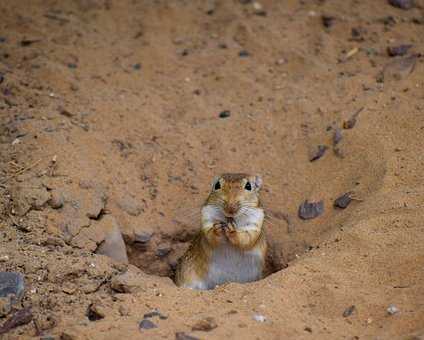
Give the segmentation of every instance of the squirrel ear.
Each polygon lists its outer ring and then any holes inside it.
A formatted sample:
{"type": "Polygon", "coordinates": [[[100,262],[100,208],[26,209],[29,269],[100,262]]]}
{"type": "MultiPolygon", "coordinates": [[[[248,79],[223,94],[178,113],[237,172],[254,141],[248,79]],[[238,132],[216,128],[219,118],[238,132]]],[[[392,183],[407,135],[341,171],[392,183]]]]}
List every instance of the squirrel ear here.
{"type": "Polygon", "coordinates": [[[259,175],[257,175],[253,178],[255,178],[255,185],[259,190],[262,187],[263,181],[261,176],[259,175]]]}

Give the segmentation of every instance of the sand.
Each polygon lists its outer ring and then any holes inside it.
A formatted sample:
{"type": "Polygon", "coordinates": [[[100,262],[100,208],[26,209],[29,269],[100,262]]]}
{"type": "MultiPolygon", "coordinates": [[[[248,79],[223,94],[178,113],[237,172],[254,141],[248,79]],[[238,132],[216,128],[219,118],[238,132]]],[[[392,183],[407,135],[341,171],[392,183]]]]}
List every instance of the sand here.
{"type": "Polygon", "coordinates": [[[25,274],[26,294],[15,310],[30,306],[34,320],[3,335],[6,340],[48,336],[58,339],[184,339],[183,335],[202,339],[420,339],[424,337],[424,160],[423,156],[424,128],[423,2],[408,10],[393,7],[386,1],[262,1],[254,4],[248,1],[119,1],[101,0],[49,1],[0,1],[0,59],[1,179],[0,270],[25,274]],[[175,287],[168,275],[199,227],[199,211],[215,175],[225,172],[261,173],[264,180],[262,198],[269,216],[266,228],[271,251],[268,259],[273,273],[260,281],[247,284],[228,284],[211,291],[193,291],[175,287]],[[324,214],[304,221],[298,217],[299,205],[306,200],[324,203],[324,214]],[[387,47],[412,44],[404,56],[389,57],[387,47]],[[334,200],[347,192],[353,199],[345,209],[334,207],[334,200]],[[162,315],[146,316],[157,328],[139,329],[145,314],[158,309],[162,315]],[[108,243],[122,262],[99,254],[108,243]],[[319,145],[327,146],[322,157],[310,162],[319,145]],[[397,312],[391,316],[386,309],[393,304],[397,312]],[[358,112],[355,125],[347,122],[358,112]]]}

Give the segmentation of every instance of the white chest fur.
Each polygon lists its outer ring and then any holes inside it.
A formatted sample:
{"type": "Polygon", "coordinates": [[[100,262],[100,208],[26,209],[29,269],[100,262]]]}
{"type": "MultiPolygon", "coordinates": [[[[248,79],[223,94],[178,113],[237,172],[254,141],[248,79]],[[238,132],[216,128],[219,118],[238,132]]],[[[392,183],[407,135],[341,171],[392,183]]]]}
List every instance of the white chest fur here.
{"type": "Polygon", "coordinates": [[[237,282],[244,283],[258,280],[262,277],[263,263],[259,250],[255,249],[248,251],[242,251],[228,243],[226,243],[215,249],[209,265],[209,270],[205,280],[205,284],[209,290],[217,285],[229,282],[237,282]]]}

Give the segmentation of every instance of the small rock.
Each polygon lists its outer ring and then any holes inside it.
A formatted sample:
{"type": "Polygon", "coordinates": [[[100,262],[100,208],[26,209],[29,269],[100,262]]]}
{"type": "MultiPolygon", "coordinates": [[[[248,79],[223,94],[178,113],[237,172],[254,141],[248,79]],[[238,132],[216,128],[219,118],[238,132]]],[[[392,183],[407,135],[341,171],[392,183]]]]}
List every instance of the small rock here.
{"type": "Polygon", "coordinates": [[[399,310],[395,305],[391,304],[390,304],[387,309],[387,313],[390,315],[394,315],[398,313],[399,311],[399,310]]]}
{"type": "Polygon", "coordinates": [[[139,324],[139,329],[150,329],[157,328],[157,325],[152,322],[151,320],[147,319],[143,319],[139,324]]]}
{"type": "Polygon", "coordinates": [[[69,63],[67,64],[68,68],[72,69],[76,69],[77,68],[77,64],[75,63],[69,63]]]}
{"type": "Polygon", "coordinates": [[[377,75],[377,82],[384,82],[387,80],[399,80],[404,79],[410,75],[414,71],[418,56],[417,54],[406,57],[400,58],[395,60],[391,62],[385,66],[382,72],[377,75]]]}
{"type": "Polygon", "coordinates": [[[157,249],[156,250],[156,256],[159,256],[157,257],[162,258],[166,256],[170,253],[172,249],[169,244],[165,243],[161,243],[163,244],[159,244],[157,249]]]}
{"type": "Polygon", "coordinates": [[[129,316],[130,314],[130,309],[123,305],[120,305],[118,310],[120,315],[123,316],[129,316]]]}
{"type": "Polygon", "coordinates": [[[357,119],[359,115],[364,109],[364,107],[363,107],[358,110],[346,121],[344,121],[343,126],[344,129],[351,129],[356,125],[357,119]]]}
{"type": "Polygon", "coordinates": [[[344,209],[350,204],[352,200],[350,196],[351,193],[349,192],[347,193],[346,193],[337,198],[334,202],[334,206],[338,208],[344,209]]]}
{"type": "Polygon", "coordinates": [[[133,65],[133,69],[136,70],[140,70],[141,68],[141,64],[139,63],[137,63],[133,65]]]}
{"type": "Polygon", "coordinates": [[[334,132],[333,139],[333,145],[337,145],[342,139],[343,138],[341,130],[342,129],[336,128],[334,132]]]}
{"type": "Polygon", "coordinates": [[[249,52],[246,50],[241,50],[239,53],[239,57],[244,58],[246,58],[250,56],[249,52]]]}
{"type": "Polygon", "coordinates": [[[134,235],[134,242],[145,244],[149,242],[151,239],[153,235],[153,233],[151,233],[142,231],[140,232],[135,232],[134,235]]]}
{"type": "Polygon", "coordinates": [[[143,277],[133,272],[127,271],[126,273],[118,275],[112,278],[111,283],[111,288],[116,291],[122,293],[134,293],[138,291],[144,291],[145,289],[143,282],[143,277]]]}
{"type": "Polygon", "coordinates": [[[132,216],[139,216],[143,209],[141,205],[137,200],[132,197],[127,195],[120,199],[117,203],[120,208],[128,214],[132,216]]]}
{"type": "Polygon", "coordinates": [[[352,305],[345,309],[345,311],[343,313],[343,317],[348,317],[353,314],[353,313],[356,309],[355,305],[352,305]]]}
{"type": "Polygon", "coordinates": [[[19,326],[27,324],[32,320],[33,316],[30,307],[29,307],[22,309],[13,314],[6,322],[5,321],[1,327],[0,325],[0,335],[6,333],[12,329],[13,329],[19,326]]]}
{"type": "Polygon", "coordinates": [[[327,28],[331,28],[333,26],[335,19],[335,18],[331,16],[324,15],[321,17],[323,26],[327,28]]]}
{"type": "Polygon", "coordinates": [[[193,331],[210,331],[218,327],[218,326],[214,319],[210,317],[206,317],[208,318],[202,319],[200,320],[193,325],[192,328],[193,331]]]}
{"type": "Polygon", "coordinates": [[[219,113],[219,118],[226,118],[230,117],[231,113],[229,110],[225,110],[219,113]]]}
{"type": "Polygon", "coordinates": [[[51,197],[49,201],[48,202],[50,206],[54,209],[58,209],[64,206],[64,197],[62,193],[56,190],[53,190],[51,193],[51,197]]]}
{"type": "Polygon", "coordinates": [[[393,46],[389,46],[387,49],[387,51],[388,55],[392,57],[397,56],[402,56],[406,55],[408,51],[413,45],[409,44],[401,44],[403,45],[393,46]]]}
{"type": "Polygon", "coordinates": [[[25,289],[24,278],[22,274],[15,272],[0,272],[0,297],[2,298],[11,295],[12,303],[17,303],[22,297],[25,289]]]}
{"type": "Polygon", "coordinates": [[[143,316],[144,319],[150,318],[158,316],[160,319],[164,320],[168,318],[168,317],[162,314],[159,310],[156,309],[151,312],[145,313],[143,316]]]}
{"type": "Polygon", "coordinates": [[[95,303],[91,303],[88,307],[87,312],[87,316],[90,321],[96,321],[102,319],[106,316],[106,313],[104,307],[100,304],[96,302],[95,303]]]}
{"type": "Polygon", "coordinates": [[[266,317],[260,314],[254,314],[253,317],[254,320],[258,322],[261,322],[262,323],[266,321],[266,317]]]}
{"type": "Polygon", "coordinates": [[[395,7],[406,10],[412,9],[415,5],[414,0],[388,0],[388,3],[394,7],[395,7]]]}
{"type": "Polygon", "coordinates": [[[327,146],[323,145],[318,145],[317,149],[311,154],[310,159],[309,157],[310,162],[312,162],[321,158],[325,153],[328,148],[327,146]]]}
{"type": "Polygon", "coordinates": [[[128,259],[125,242],[124,241],[120,229],[115,220],[112,216],[106,216],[100,221],[105,226],[104,230],[109,230],[105,233],[103,242],[95,249],[95,253],[107,256],[119,262],[128,264],[128,259]]]}
{"type": "Polygon", "coordinates": [[[298,214],[301,219],[306,220],[315,218],[321,215],[324,211],[324,203],[322,200],[318,202],[308,202],[308,200],[304,200],[306,201],[302,203],[299,208],[298,214]]]}
{"type": "Polygon", "coordinates": [[[175,339],[178,340],[200,340],[199,338],[192,336],[185,334],[187,333],[181,332],[177,332],[175,335],[175,339]]]}
{"type": "Polygon", "coordinates": [[[305,331],[311,333],[312,333],[312,328],[307,326],[307,327],[304,328],[305,331]]]}

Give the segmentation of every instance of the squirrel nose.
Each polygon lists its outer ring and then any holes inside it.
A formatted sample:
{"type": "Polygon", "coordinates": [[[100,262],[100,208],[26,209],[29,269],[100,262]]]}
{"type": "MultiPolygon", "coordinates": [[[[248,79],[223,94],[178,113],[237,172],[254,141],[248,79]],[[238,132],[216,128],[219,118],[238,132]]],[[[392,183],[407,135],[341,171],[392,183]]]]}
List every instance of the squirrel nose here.
{"type": "Polygon", "coordinates": [[[230,216],[231,217],[235,215],[239,209],[239,205],[236,203],[232,204],[227,204],[225,208],[225,214],[230,216]]]}

